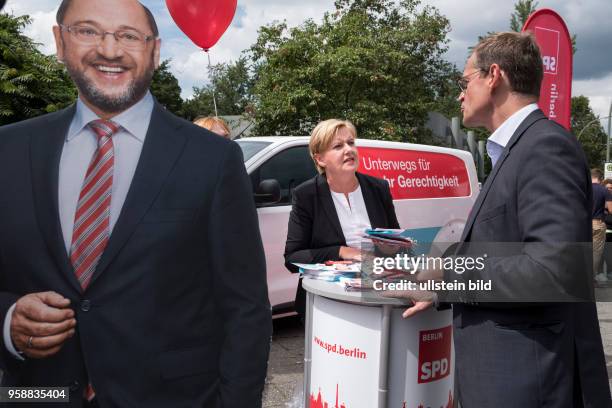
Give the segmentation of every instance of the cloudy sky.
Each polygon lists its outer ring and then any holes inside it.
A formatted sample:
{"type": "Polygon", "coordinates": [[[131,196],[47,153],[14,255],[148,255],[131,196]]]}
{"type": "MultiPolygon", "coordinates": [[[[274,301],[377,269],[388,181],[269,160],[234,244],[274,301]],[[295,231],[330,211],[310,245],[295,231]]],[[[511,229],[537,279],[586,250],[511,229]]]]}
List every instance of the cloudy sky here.
{"type": "MultiPolygon", "coordinates": [[[[571,34],[576,34],[578,51],[575,55],[574,68],[573,95],[584,95],[590,97],[592,109],[601,117],[607,116],[612,99],[612,25],[609,20],[612,15],[612,0],[539,0],[539,8],[552,8],[564,18],[571,34]]],[[[271,22],[286,20],[289,26],[296,26],[309,18],[320,22],[325,12],[333,9],[333,0],[238,0],[238,9],[232,24],[216,46],[211,49],[212,64],[234,60],[256,40],[258,28],[271,22]]],[[[434,6],[451,21],[447,59],[461,68],[467,55],[467,47],[474,44],[478,36],[490,31],[508,30],[510,16],[514,9],[514,0],[501,0],[494,2],[490,0],[423,0],[422,3],[434,6]]],[[[165,5],[165,0],[142,0],[156,16],[162,39],[162,59],[172,58],[171,70],[179,80],[185,98],[191,96],[193,86],[201,86],[207,82],[206,56],[176,27],[165,5]]],[[[16,15],[29,14],[34,20],[25,32],[40,43],[41,50],[48,54],[56,52],[51,31],[59,0],[8,0],[4,10],[16,15]]]]}

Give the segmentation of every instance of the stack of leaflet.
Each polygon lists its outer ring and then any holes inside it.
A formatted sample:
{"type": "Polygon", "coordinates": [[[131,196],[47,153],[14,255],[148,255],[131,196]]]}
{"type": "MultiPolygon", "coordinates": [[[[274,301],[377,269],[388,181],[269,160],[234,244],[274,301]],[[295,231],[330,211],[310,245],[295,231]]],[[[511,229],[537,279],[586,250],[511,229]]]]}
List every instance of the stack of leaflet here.
{"type": "Polygon", "coordinates": [[[378,228],[374,229],[366,229],[364,237],[371,239],[374,241],[383,242],[404,247],[411,247],[415,241],[409,237],[409,230],[395,229],[389,229],[378,228]]]}
{"type": "Polygon", "coordinates": [[[333,262],[328,262],[325,264],[310,264],[294,263],[299,269],[301,275],[306,278],[326,281],[331,282],[341,282],[345,279],[354,279],[359,278],[361,271],[361,263],[355,262],[348,263],[348,262],[337,263],[333,262]]]}
{"type": "Polygon", "coordinates": [[[350,292],[359,292],[370,291],[374,290],[371,282],[367,282],[360,278],[352,279],[348,278],[346,279],[340,279],[340,283],[344,285],[345,291],[350,292]]]}

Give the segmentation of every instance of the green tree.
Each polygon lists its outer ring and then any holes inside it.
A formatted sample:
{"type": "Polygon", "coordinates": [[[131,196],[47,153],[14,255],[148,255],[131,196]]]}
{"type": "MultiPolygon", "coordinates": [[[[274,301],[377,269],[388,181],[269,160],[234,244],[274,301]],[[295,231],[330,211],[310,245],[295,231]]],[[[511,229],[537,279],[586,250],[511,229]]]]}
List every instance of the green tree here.
{"type": "Polygon", "coordinates": [[[514,7],[515,11],[512,13],[510,23],[510,29],[516,32],[520,32],[528,18],[532,13],[536,11],[539,2],[532,0],[519,0],[514,7]]]}
{"type": "Polygon", "coordinates": [[[170,72],[170,59],[163,61],[154,73],[151,86],[151,92],[164,107],[170,111],[178,115],[182,115],[183,101],[180,95],[181,91],[177,78],[170,72]]]}
{"type": "Polygon", "coordinates": [[[76,98],[76,90],[62,65],[58,63],[54,56],[45,56],[36,48],[36,44],[29,38],[23,34],[23,30],[31,21],[28,16],[17,17],[5,14],[0,14],[0,125],[12,123],[61,109],[73,102],[76,98]]]}
{"type": "Polygon", "coordinates": [[[590,167],[602,167],[605,158],[606,142],[606,134],[598,118],[591,109],[588,97],[584,96],[574,96],[571,102],[571,131],[578,137],[587,157],[590,167]]]}
{"type": "Polygon", "coordinates": [[[430,132],[424,127],[428,111],[433,109],[446,90],[442,88],[456,72],[443,58],[446,46],[450,22],[431,6],[420,7],[418,0],[339,0],[335,2],[336,11],[326,14],[321,25],[309,19],[297,28],[288,29],[286,23],[276,23],[260,28],[257,41],[250,50],[255,66],[256,83],[253,91],[257,134],[284,134],[307,135],[319,121],[333,117],[350,119],[357,126],[360,137],[424,143],[431,142],[430,132]]]}
{"type": "Polygon", "coordinates": [[[242,115],[250,110],[252,97],[253,79],[250,73],[247,58],[243,56],[234,62],[213,65],[209,71],[209,75],[211,79],[210,83],[200,88],[194,86],[194,95],[184,103],[184,115],[187,119],[192,120],[197,116],[206,115],[214,115],[213,91],[216,98],[217,108],[219,115],[242,115]]]}
{"type": "Polygon", "coordinates": [[[458,80],[462,74],[454,65],[449,64],[447,68],[447,72],[439,77],[437,83],[432,84],[436,93],[435,99],[431,110],[442,114],[448,118],[457,117],[461,116],[460,104],[457,99],[461,90],[458,85],[458,80]]]}

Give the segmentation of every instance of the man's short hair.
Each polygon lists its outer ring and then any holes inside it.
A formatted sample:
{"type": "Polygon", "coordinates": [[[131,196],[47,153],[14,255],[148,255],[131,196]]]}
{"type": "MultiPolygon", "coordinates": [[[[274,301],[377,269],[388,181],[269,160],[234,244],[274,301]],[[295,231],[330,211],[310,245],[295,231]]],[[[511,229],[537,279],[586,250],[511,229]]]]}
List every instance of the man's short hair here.
{"type": "MultiPolygon", "coordinates": [[[[56,14],[56,21],[58,25],[62,24],[66,14],[73,0],[62,0],[60,5],[56,14]]],[[[149,24],[155,38],[159,36],[159,31],[154,17],[150,10],[145,6],[141,3],[140,3],[144,10],[149,24]]]]}
{"type": "Polygon", "coordinates": [[[595,178],[601,182],[602,179],[603,181],[604,176],[603,171],[598,168],[595,168],[591,169],[591,178],[595,178]]]}
{"type": "Polygon", "coordinates": [[[476,68],[488,73],[492,64],[498,64],[507,77],[513,92],[539,97],[543,73],[542,60],[539,47],[532,33],[500,32],[488,36],[480,40],[474,49],[476,68]]]}

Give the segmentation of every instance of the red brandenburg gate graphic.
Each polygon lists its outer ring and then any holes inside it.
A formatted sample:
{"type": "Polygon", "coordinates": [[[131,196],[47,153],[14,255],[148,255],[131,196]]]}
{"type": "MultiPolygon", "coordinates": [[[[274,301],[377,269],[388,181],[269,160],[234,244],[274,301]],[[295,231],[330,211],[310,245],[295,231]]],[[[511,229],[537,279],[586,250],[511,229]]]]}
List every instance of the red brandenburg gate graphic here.
{"type": "Polygon", "coordinates": [[[348,408],[343,402],[340,406],[339,403],[338,383],[336,386],[336,394],[335,405],[330,406],[328,402],[324,402],[320,389],[318,394],[316,400],[311,392],[310,399],[309,408],[348,408]]]}
{"type": "MultiPolygon", "coordinates": [[[[329,403],[324,401],[320,390],[319,390],[316,400],[312,392],[310,396],[309,408],[349,408],[343,403],[339,405],[339,398],[338,383],[336,386],[336,392],[335,405],[331,406],[330,407],[329,403]]],[[[442,406],[439,408],[453,408],[453,398],[452,393],[453,392],[449,391],[448,396],[448,400],[446,406],[442,406]]],[[[421,403],[417,408],[425,408],[421,403]]],[[[402,408],[407,408],[405,401],[402,408]]]]}
{"type": "MultiPolygon", "coordinates": [[[[453,392],[449,391],[447,404],[444,406],[440,406],[440,408],[453,408],[454,404],[452,393],[453,392]]],[[[430,406],[426,407],[422,404],[421,404],[417,407],[420,408],[431,408],[429,407],[430,406]]],[[[406,408],[406,404],[404,401],[404,405],[403,408],[406,408]]]]}

